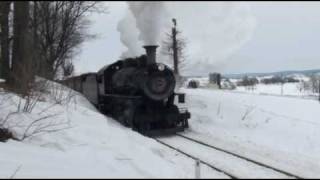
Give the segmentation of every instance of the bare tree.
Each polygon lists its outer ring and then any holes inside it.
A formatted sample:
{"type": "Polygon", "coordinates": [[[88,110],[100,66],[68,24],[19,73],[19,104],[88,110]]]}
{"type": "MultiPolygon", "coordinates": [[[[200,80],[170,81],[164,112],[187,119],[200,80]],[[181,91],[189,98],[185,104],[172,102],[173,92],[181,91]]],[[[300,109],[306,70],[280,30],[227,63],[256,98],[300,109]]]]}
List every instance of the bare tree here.
{"type": "Polygon", "coordinates": [[[88,12],[101,10],[96,6],[98,2],[90,2],[74,1],[70,2],[64,1],[33,1],[31,2],[28,1],[24,2],[14,2],[14,19],[13,28],[14,32],[13,39],[12,62],[12,70],[9,81],[12,86],[12,89],[26,99],[23,110],[25,112],[31,112],[38,101],[40,97],[39,92],[44,91],[47,87],[47,83],[45,80],[35,81],[35,74],[39,75],[48,79],[54,79],[59,71],[66,76],[72,74],[74,68],[72,62],[72,58],[78,47],[89,35],[85,32],[88,22],[84,17],[88,12]]]}
{"type": "Polygon", "coordinates": [[[243,86],[248,90],[253,90],[255,88],[256,84],[260,83],[259,82],[257,78],[255,77],[249,77],[246,75],[241,79],[243,80],[239,81],[237,85],[239,86],[243,86]]]}
{"type": "Polygon", "coordinates": [[[72,62],[72,58],[77,51],[80,44],[88,38],[93,37],[86,32],[89,22],[86,18],[87,13],[100,10],[97,2],[79,1],[37,1],[33,3],[33,15],[31,20],[32,24],[34,40],[38,50],[38,59],[37,67],[39,75],[48,79],[53,79],[57,78],[57,75],[70,74],[72,62]]]}
{"type": "Polygon", "coordinates": [[[70,61],[65,61],[62,67],[63,69],[63,75],[64,77],[68,77],[72,75],[73,75],[74,71],[74,66],[72,62],[73,61],[68,60],[70,61]]]}
{"type": "Polygon", "coordinates": [[[13,2],[13,24],[9,22],[10,1],[0,3],[1,46],[0,71],[0,76],[5,77],[10,70],[10,75],[6,78],[10,88],[20,94],[26,95],[28,90],[36,85],[33,86],[35,74],[50,80],[56,79],[58,75],[65,76],[71,75],[74,69],[72,61],[73,57],[77,51],[80,44],[87,39],[93,37],[86,32],[89,22],[85,17],[89,12],[103,12],[104,8],[99,6],[97,2],[91,1],[29,1],[21,2],[17,1],[13,2]],[[10,30],[13,29],[13,35],[9,38],[10,30]],[[10,45],[10,38],[13,42],[12,48],[10,45]]]}
{"type": "Polygon", "coordinates": [[[170,61],[169,64],[173,64],[174,69],[174,73],[179,76],[180,74],[181,69],[183,69],[185,65],[185,56],[186,40],[182,35],[182,31],[178,30],[177,27],[177,23],[176,19],[172,19],[173,23],[173,28],[172,26],[171,32],[167,32],[166,35],[165,39],[162,43],[161,53],[166,56],[169,56],[170,61]]]}
{"type": "Polygon", "coordinates": [[[14,31],[13,38],[12,61],[12,67],[11,74],[9,79],[9,83],[13,88],[17,92],[21,94],[26,94],[30,84],[33,80],[34,75],[34,71],[28,70],[32,68],[31,62],[32,64],[31,56],[32,50],[30,45],[30,41],[29,24],[29,1],[14,1],[14,23],[13,27],[14,31]]]}
{"type": "Polygon", "coordinates": [[[10,70],[9,63],[10,62],[9,55],[9,17],[10,7],[11,1],[4,1],[0,3],[0,26],[1,32],[0,36],[1,44],[1,49],[0,68],[0,78],[7,79],[10,70]]]}
{"type": "Polygon", "coordinates": [[[33,80],[34,75],[39,75],[48,79],[55,79],[58,75],[62,76],[71,74],[74,68],[72,62],[73,57],[78,51],[79,45],[85,40],[94,36],[88,34],[87,29],[89,22],[86,16],[91,12],[105,12],[104,6],[98,6],[99,2],[92,1],[33,1],[17,2],[5,1],[0,4],[0,24],[1,33],[0,37],[1,43],[0,72],[0,77],[7,79],[12,88],[21,92],[28,87],[22,87],[21,80],[25,72],[32,73],[27,77],[30,78],[26,84],[33,80]],[[13,23],[10,22],[10,4],[13,4],[13,23]],[[24,69],[29,66],[32,67],[32,71],[24,69]],[[13,40],[13,46],[9,45],[11,40],[13,40]],[[11,30],[14,32],[12,36],[11,30]]]}
{"type": "Polygon", "coordinates": [[[319,87],[320,77],[318,75],[314,74],[313,73],[310,77],[310,81],[311,89],[313,93],[319,93],[319,89],[320,91],[319,87]]]}
{"type": "Polygon", "coordinates": [[[310,83],[311,89],[313,93],[318,93],[318,99],[320,102],[320,76],[315,74],[312,74],[310,77],[310,83]]]}

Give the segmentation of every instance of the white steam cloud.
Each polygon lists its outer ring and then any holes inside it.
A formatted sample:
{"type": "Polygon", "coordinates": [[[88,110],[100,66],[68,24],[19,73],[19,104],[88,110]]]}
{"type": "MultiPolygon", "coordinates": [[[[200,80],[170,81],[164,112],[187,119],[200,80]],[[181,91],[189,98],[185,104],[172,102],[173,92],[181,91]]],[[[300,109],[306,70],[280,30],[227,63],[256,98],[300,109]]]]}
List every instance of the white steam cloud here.
{"type": "Polygon", "coordinates": [[[141,40],[140,42],[138,38],[139,35],[139,32],[136,26],[136,21],[131,12],[132,11],[127,11],[126,15],[125,16],[118,24],[117,29],[120,33],[120,39],[122,43],[123,44],[124,44],[127,49],[126,51],[122,53],[121,58],[138,56],[139,55],[143,53],[141,40]]]}
{"type": "Polygon", "coordinates": [[[187,71],[195,73],[200,72],[207,73],[202,70],[212,67],[212,71],[218,71],[221,64],[244,45],[253,35],[255,28],[256,21],[251,11],[250,5],[245,2],[128,2],[129,11],[122,21],[119,22],[118,29],[120,33],[123,44],[128,48],[128,52],[124,53],[123,56],[138,55],[143,53],[142,45],[148,45],[152,44],[161,45],[161,41],[164,33],[169,31],[172,24],[171,18],[177,18],[178,27],[182,32],[183,36],[187,38],[187,50],[186,48],[187,57],[186,61],[188,62],[187,71]]]}
{"type": "Polygon", "coordinates": [[[134,16],[136,20],[136,25],[139,30],[139,39],[143,41],[146,45],[153,45],[158,43],[164,22],[164,17],[166,12],[165,7],[165,2],[128,2],[129,8],[134,16]]]}

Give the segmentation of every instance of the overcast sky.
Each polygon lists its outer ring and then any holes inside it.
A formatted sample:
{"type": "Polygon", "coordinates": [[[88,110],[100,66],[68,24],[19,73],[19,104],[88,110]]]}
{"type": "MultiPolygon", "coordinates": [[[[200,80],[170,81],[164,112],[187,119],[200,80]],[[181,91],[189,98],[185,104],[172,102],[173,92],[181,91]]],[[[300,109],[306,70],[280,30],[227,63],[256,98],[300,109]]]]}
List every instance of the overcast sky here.
{"type": "MultiPolygon", "coordinates": [[[[190,7],[194,7],[194,4],[188,8],[182,1],[181,4],[175,4],[175,6],[169,6],[179,13],[173,15],[178,18],[178,23],[181,22],[181,27],[187,37],[189,46],[188,53],[192,67],[197,67],[193,70],[190,68],[185,71],[186,74],[203,75],[213,71],[224,73],[267,72],[286,70],[295,70],[320,68],[320,2],[243,2],[235,4],[226,2],[213,4],[209,6],[203,2],[199,2],[199,6],[195,6],[194,13],[190,7]],[[202,18],[204,22],[208,21],[203,27],[201,23],[202,18]],[[233,36],[236,38],[229,38],[233,36]]],[[[92,71],[96,71],[103,66],[118,60],[120,56],[126,49],[120,40],[120,34],[117,30],[117,24],[125,15],[128,10],[126,2],[106,2],[109,14],[94,14],[87,17],[93,21],[89,32],[98,34],[98,38],[82,44],[81,52],[76,58],[75,63],[77,73],[92,71]]]]}

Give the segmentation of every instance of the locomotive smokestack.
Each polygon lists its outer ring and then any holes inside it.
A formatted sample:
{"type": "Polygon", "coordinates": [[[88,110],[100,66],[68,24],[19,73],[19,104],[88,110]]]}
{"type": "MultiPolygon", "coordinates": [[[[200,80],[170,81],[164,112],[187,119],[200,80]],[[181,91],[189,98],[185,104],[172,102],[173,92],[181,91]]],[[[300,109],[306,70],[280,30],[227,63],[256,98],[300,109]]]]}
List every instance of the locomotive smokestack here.
{"type": "Polygon", "coordinates": [[[142,46],[145,48],[147,57],[147,62],[148,66],[150,64],[156,63],[156,48],[159,46],[155,45],[148,45],[146,46],[142,46]]]}

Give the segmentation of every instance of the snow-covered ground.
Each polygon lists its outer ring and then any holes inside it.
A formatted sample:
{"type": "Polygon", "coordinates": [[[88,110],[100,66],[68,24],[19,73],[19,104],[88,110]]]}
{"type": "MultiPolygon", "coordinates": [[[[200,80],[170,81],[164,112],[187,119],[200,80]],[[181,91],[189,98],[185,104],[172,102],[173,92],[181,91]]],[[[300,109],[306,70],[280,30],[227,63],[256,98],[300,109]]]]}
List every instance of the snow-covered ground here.
{"type": "Polygon", "coordinates": [[[252,90],[251,88],[249,89],[243,86],[238,86],[235,91],[241,92],[258,94],[265,95],[274,95],[289,96],[293,97],[312,98],[317,97],[318,94],[317,93],[313,93],[310,91],[306,91],[302,89],[300,83],[284,83],[283,85],[279,84],[257,84],[252,90]]]}
{"type": "Polygon", "coordinates": [[[320,177],[320,145],[319,141],[320,137],[320,122],[318,121],[320,116],[320,104],[317,100],[271,96],[263,96],[255,94],[236,93],[232,91],[228,91],[205,89],[184,89],[187,95],[187,99],[189,109],[192,115],[190,122],[190,129],[184,134],[193,137],[243,155],[304,177],[320,177]]]}
{"type": "MultiPolygon", "coordinates": [[[[242,93],[258,94],[263,95],[288,96],[286,97],[308,98],[316,99],[319,95],[318,93],[314,93],[310,90],[304,90],[301,83],[297,82],[298,83],[284,83],[283,85],[279,84],[266,84],[260,83],[256,84],[252,89],[252,87],[238,86],[237,87],[231,91],[242,93]]],[[[185,88],[191,79],[196,80],[199,82],[201,88],[211,88],[208,77],[197,77],[195,78],[189,78],[185,83],[185,88]]],[[[310,80],[310,78],[304,75],[300,74],[294,74],[286,76],[288,77],[292,77],[300,81],[304,81],[306,82],[310,80]]],[[[228,79],[235,85],[236,85],[238,81],[242,80],[240,79],[228,79]]],[[[266,78],[271,78],[274,76],[265,76],[256,78],[260,81],[266,78]]],[[[227,88],[223,86],[223,79],[222,82],[222,88],[228,89],[227,88]]]]}
{"type": "MultiPolygon", "coordinates": [[[[240,92],[250,93],[264,95],[268,95],[285,96],[292,97],[307,98],[311,98],[315,99],[318,95],[318,93],[314,93],[310,90],[305,90],[302,86],[302,82],[306,82],[310,81],[310,77],[307,76],[302,74],[292,74],[285,77],[290,78],[295,78],[293,79],[300,81],[293,83],[293,82],[281,84],[280,83],[270,84],[265,84],[261,83],[262,79],[269,79],[275,77],[273,76],[268,76],[256,77],[259,81],[259,83],[252,88],[250,88],[242,86],[238,86],[235,90],[235,91],[240,92]]],[[[233,79],[232,81],[236,84],[238,80],[233,79]]]]}
{"type": "MultiPolygon", "coordinates": [[[[40,123],[60,122],[55,128],[64,129],[56,132],[39,134],[23,141],[10,140],[5,143],[0,143],[0,178],[7,178],[13,175],[17,178],[145,178],[194,178],[194,161],[181,154],[170,149],[121,125],[115,121],[101,114],[84,98],[77,93],[68,104],[54,104],[52,98],[42,98],[32,113],[15,114],[11,116],[13,124],[7,124],[17,137],[21,137],[32,120],[53,114],[57,115],[40,123]]],[[[303,177],[320,177],[320,122],[318,122],[320,103],[312,99],[307,99],[260,95],[228,91],[197,88],[199,89],[181,89],[186,95],[186,106],[191,113],[190,128],[183,134],[201,140],[290,172],[303,177]]],[[[223,167],[236,169],[244,177],[262,177],[278,176],[264,171],[257,172],[249,171],[238,162],[222,158],[220,154],[206,154],[203,150],[194,153],[207,157],[212,163],[219,163],[223,167]]],[[[0,91],[0,118],[17,109],[19,98],[12,94],[6,94],[0,91]]],[[[213,170],[202,164],[201,177],[206,178],[227,178],[224,174],[213,170]]],[[[196,151],[198,150],[191,145],[179,144],[190,151],[196,151]]],[[[182,142],[172,137],[172,141],[182,142]]]]}
{"type": "MultiPolygon", "coordinates": [[[[154,140],[143,136],[124,127],[112,120],[99,113],[82,96],[78,95],[73,98],[69,104],[59,105],[54,105],[53,101],[49,98],[44,102],[39,102],[31,114],[25,113],[15,114],[11,116],[11,123],[7,124],[17,137],[22,137],[28,126],[35,119],[43,117],[51,114],[58,115],[35,124],[34,128],[48,124],[58,122],[59,125],[51,128],[51,130],[58,128],[65,129],[56,132],[48,133],[43,133],[23,141],[18,141],[10,140],[4,143],[0,143],[0,178],[8,178],[12,176],[15,178],[194,178],[194,161],[181,154],[174,151],[158,143],[154,140]],[[49,107],[49,110],[41,112],[49,107]]],[[[0,118],[5,117],[9,112],[16,111],[19,103],[19,98],[13,94],[9,95],[2,92],[0,95],[0,118]]],[[[226,177],[224,174],[217,172],[206,166],[202,166],[201,173],[201,177],[214,178],[222,178],[226,177]]]]}

